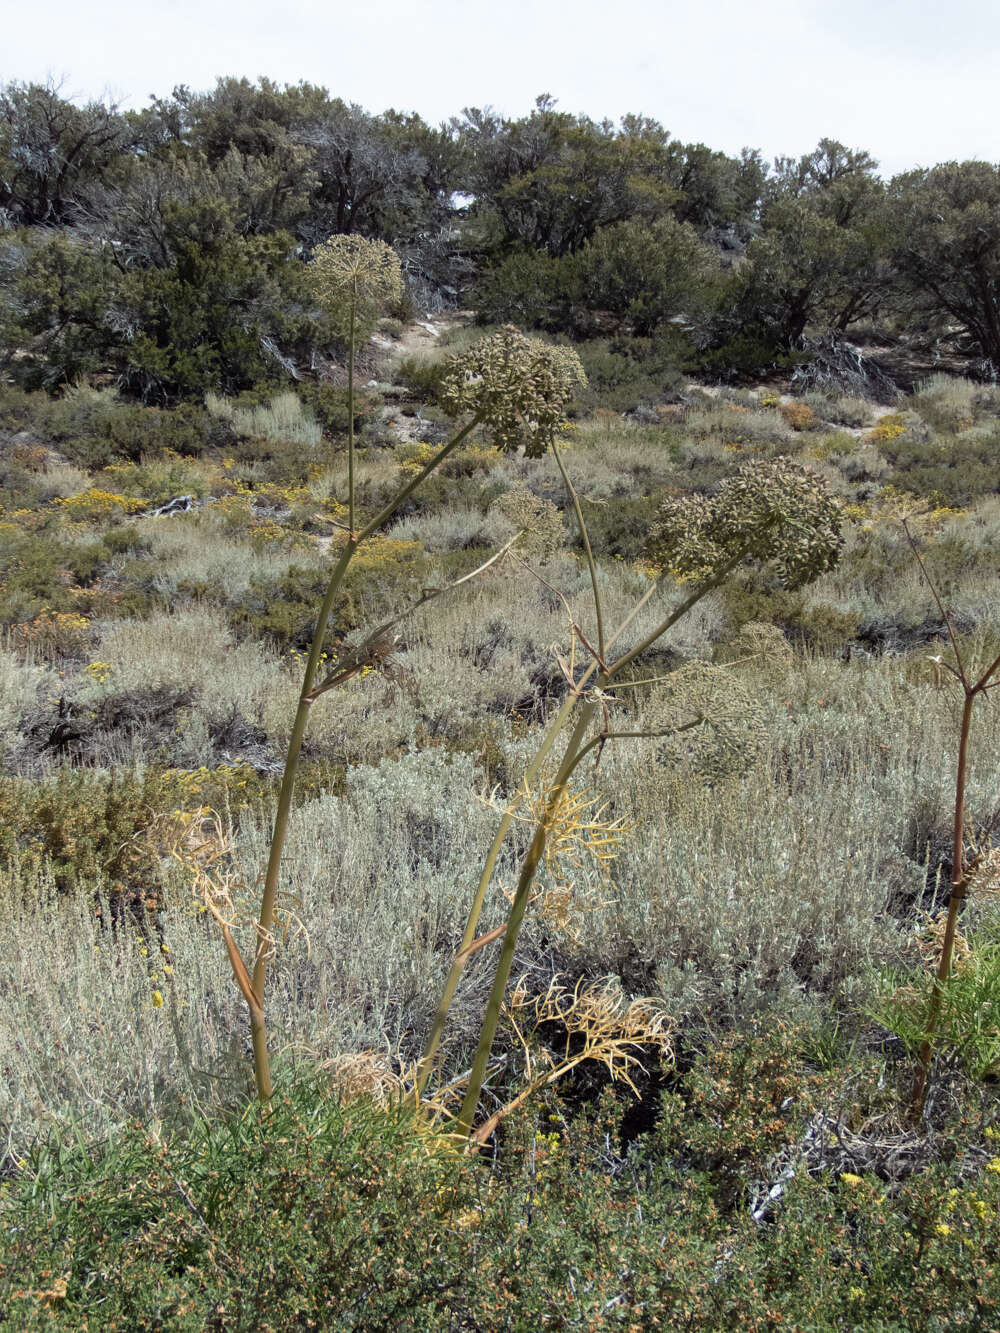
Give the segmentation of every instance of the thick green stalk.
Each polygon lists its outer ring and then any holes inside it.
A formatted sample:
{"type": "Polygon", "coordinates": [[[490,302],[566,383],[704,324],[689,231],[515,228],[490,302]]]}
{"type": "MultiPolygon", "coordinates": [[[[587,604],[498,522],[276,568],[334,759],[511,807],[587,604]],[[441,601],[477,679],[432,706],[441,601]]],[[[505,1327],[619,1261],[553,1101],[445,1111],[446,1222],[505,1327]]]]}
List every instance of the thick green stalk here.
{"type": "MultiPolygon", "coordinates": [[[[585,744],[586,733],[599,705],[592,699],[586,701],[566,749],[542,816],[537,825],[531,846],[523,862],[504,936],[499,960],[463,1105],[458,1117],[458,1131],[465,1136],[469,1136],[498,1024],[519,933],[530,897],[531,889],[546,844],[548,820],[583,752],[594,748],[585,744]]],[[[712,589],[720,584],[745,556],[741,551],[711,578],[704,581],[649,634],[637,646],[601,672],[595,686],[598,691],[610,683],[612,676],[633,661],[712,589]]],[[[593,662],[575,689],[576,695],[598,666],[593,662]]],[[[611,638],[613,643],[631,619],[631,615],[611,638]]]]}
{"type": "Polygon", "coordinates": [[[272,1090],[266,1040],[266,1029],[263,1004],[270,944],[270,933],[277,895],[280,864],[286,838],[297,768],[311,704],[310,693],[320,659],[328,621],[348,566],[358,545],[351,535],[332,573],[317,620],[286,756],[259,913],[257,947],[253,971],[253,990],[257,1000],[257,1011],[251,1010],[251,1027],[255,1077],[260,1101],[269,1100],[272,1090]]]}
{"type": "Polygon", "coordinates": [[[911,1095],[911,1120],[918,1120],[923,1110],[929,1073],[945,987],[951,975],[952,960],[959,913],[966,889],[966,878],[964,868],[964,803],[971,718],[976,695],[976,691],[967,689],[962,713],[953,822],[953,857],[952,880],[946,924],[938,967],[933,987],[911,1095]]]}
{"type": "MultiPolygon", "coordinates": [[[[514,811],[521,797],[516,794],[502,817],[487,855],[469,912],[461,944],[447,979],[415,1081],[415,1096],[419,1099],[426,1087],[448,1015],[460,978],[474,941],[486,895],[500,851],[514,819],[514,811]]],[[[575,701],[574,695],[569,693],[549,726],[542,742],[525,772],[524,783],[529,787],[537,777],[545,760],[562,729],[575,701]]]]}
{"type": "Polygon", "coordinates": [[[354,370],[355,348],[355,323],[358,294],[357,289],[357,278],[355,277],[350,309],[349,326],[348,391],[348,523],[351,534],[355,529],[355,450],[354,427],[354,370]]]}
{"type": "MultiPolygon", "coordinates": [[[[502,818],[487,855],[468,916],[460,947],[450,970],[415,1079],[414,1096],[419,1100],[427,1085],[458,983],[474,942],[484,902],[500,851],[513,822],[518,797],[516,796],[502,818]]],[[[585,521],[575,493],[556,450],[552,446],[570,494],[574,501],[582,539],[589,558],[599,629],[599,652],[603,660],[605,652],[625,630],[652,594],[653,588],[648,589],[629,615],[605,644],[597,580],[585,521]]],[[[576,694],[572,689],[556,716],[550,724],[539,748],[525,772],[524,780],[528,788],[534,782],[574,706],[576,694]]],[[[591,663],[574,690],[579,690],[598,668],[598,663],[591,663]]]]}
{"type": "Polygon", "coordinates": [[[949,668],[959,681],[964,695],[957,762],[953,833],[952,883],[945,929],[937,971],[934,982],[910,1097],[909,1116],[915,1124],[923,1113],[931,1064],[946,984],[950,977],[960,909],[967,892],[969,879],[964,865],[965,795],[972,716],[976,696],[994,687],[991,682],[1000,668],[1000,654],[974,684],[970,683],[951,621],[933,581],[927,571],[917,546],[904,520],[903,527],[920,569],[930,589],[947,628],[956,664],[955,669],[949,668]]]}
{"type": "Polygon", "coordinates": [[[703,582],[652,631],[634,648],[607,667],[607,674],[609,678],[623,669],[644,652],[710,591],[721,584],[745,557],[746,551],[740,551],[714,575],[703,582]]]}
{"type": "MultiPolygon", "coordinates": [[[[561,796],[598,705],[592,701],[585,703],[569,741],[553,786],[548,796],[542,817],[537,824],[531,846],[523,862],[508,921],[493,983],[465,1097],[458,1119],[458,1130],[465,1138],[471,1134],[472,1124],[486,1072],[513,962],[514,952],[538,866],[544,853],[549,821],[561,796]]],[[[607,681],[602,675],[598,682],[598,688],[607,681]]]]}
{"type": "Polygon", "coordinates": [[[598,637],[598,655],[603,665],[606,651],[603,612],[596,565],[592,551],[588,533],[578,495],[567,473],[557,446],[553,440],[552,450],[572,503],[584,549],[591,580],[598,637]]]}
{"type": "Polygon", "coordinates": [[[258,1007],[251,1011],[251,1029],[255,1078],[260,1100],[269,1100],[272,1092],[264,1010],[264,995],[281,860],[286,840],[298,763],[312,701],[311,694],[331,613],[348,567],[358,546],[388,520],[422,482],[469,434],[479,420],[474,417],[430,461],[356,536],[352,531],[332,573],[317,620],[304,673],[298,706],[290,737],[279,795],[258,921],[258,937],[252,980],[258,1007]]]}

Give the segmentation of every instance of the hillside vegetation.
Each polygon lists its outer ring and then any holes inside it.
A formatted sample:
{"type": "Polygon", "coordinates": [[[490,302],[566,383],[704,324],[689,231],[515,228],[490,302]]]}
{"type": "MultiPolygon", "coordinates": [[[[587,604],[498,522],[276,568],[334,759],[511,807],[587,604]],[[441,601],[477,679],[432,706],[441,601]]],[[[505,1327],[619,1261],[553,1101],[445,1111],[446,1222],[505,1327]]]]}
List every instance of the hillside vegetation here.
{"type": "Polygon", "coordinates": [[[828,142],[799,163],[724,158],[635,117],[616,127],[560,113],[546,98],[521,122],[474,110],[441,131],[395,113],[374,117],[313,89],[223,79],[210,95],[180,90],[139,114],[65,103],[50,90],[9,85],[0,97],[0,357],[0,748],[0,1227],[0,1322],[17,1328],[995,1329],[1000,1281],[1000,943],[996,710],[986,689],[1000,654],[1000,401],[986,309],[962,298],[961,227],[1000,225],[994,167],[954,164],[882,184],[867,156],[828,142]],[[301,746],[274,911],[256,925],[289,747],[311,669],[318,687],[301,746]],[[537,748],[559,717],[593,718],[590,747],[565,783],[537,748]],[[262,939],[273,1096],[260,1102],[259,1034],[234,954],[251,970],[262,939]],[[504,812],[511,821],[463,968],[469,904],[504,812]],[[936,306],[928,274],[947,204],[955,289],[936,306]],[[511,971],[487,1041],[499,953],[511,971]],[[439,1046],[435,1017],[452,978],[456,986],[439,1046]],[[310,658],[319,606],[331,588],[331,614],[310,658]]]}

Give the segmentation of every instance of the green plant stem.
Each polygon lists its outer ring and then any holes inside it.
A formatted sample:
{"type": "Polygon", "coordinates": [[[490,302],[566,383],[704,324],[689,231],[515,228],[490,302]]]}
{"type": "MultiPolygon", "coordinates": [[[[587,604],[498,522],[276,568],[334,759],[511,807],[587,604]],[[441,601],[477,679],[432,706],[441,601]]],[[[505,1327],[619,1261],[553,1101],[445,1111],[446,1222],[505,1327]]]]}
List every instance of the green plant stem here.
{"type": "Polygon", "coordinates": [[[973,707],[978,689],[966,687],[961,723],[953,827],[953,856],[952,881],[947,919],[940,957],[924,1026],[924,1037],[918,1055],[918,1064],[911,1091],[910,1116],[913,1123],[920,1119],[926,1098],[928,1078],[943,1001],[944,989],[950,976],[959,915],[967,884],[964,866],[964,805],[967,775],[968,749],[973,707]]]}
{"type": "Polygon", "coordinates": [[[552,451],[572,503],[590,575],[597,627],[598,643],[598,655],[603,666],[606,659],[606,651],[602,602],[599,586],[597,570],[584,517],[577,492],[570,479],[563,463],[557,444],[553,440],[552,451]]]}
{"type": "Polygon", "coordinates": [[[607,667],[607,676],[609,680],[644,652],[709,592],[720,585],[744,558],[748,552],[741,550],[719,569],[716,574],[704,581],[634,648],[607,667]]]}
{"type": "MultiPolygon", "coordinates": [[[[457,987],[475,939],[481,913],[500,851],[514,820],[514,813],[520,798],[516,794],[501,820],[487,855],[468,916],[461,944],[451,967],[415,1079],[414,1096],[417,1101],[426,1088],[457,987]]],[[[524,781],[528,787],[535,780],[575,704],[576,694],[572,691],[564,701],[555,718],[551,721],[539,748],[525,772],[524,781]]],[[[653,594],[658,584],[654,584],[645,592],[636,605],[607,641],[608,648],[618,639],[653,594]]],[[[575,689],[581,689],[599,667],[595,661],[589,665],[575,689]]]]}
{"type": "MultiPolygon", "coordinates": [[[[415,1079],[415,1096],[419,1099],[426,1087],[440,1043],[447,1016],[471,947],[474,943],[483,906],[500,851],[514,819],[514,812],[520,798],[517,793],[502,817],[486,857],[467,919],[461,945],[450,970],[415,1079]]],[[[524,782],[528,787],[536,779],[546,758],[563,728],[575,701],[574,695],[570,692],[549,727],[524,776],[524,782]]]]}
{"type": "Polygon", "coordinates": [[[317,620],[304,673],[297,710],[288,745],[262,893],[257,932],[257,944],[252,979],[258,1009],[251,1011],[251,1030],[255,1079],[260,1100],[269,1101],[273,1090],[268,1057],[264,997],[271,946],[271,932],[278,889],[280,865],[286,839],[298,764],[312,700],[311,695],[330,616],[349,564],[359,545],[374,533],[445,458],[464,441],[478,423],[478,417],[473,417],[430,461],[357,535],[352,530],[333,570],[317,620]]]}
{"type": "MultiPolygon", "coordinates": [[[[458,1132],[467,1139],[472,1133],[472,1124],[485,1076],[508,983],[518,936],[528,903],[534,879],[545,848],[549,822],[563,791],[598,705],[595,701],[588,701],[584,705],[567,745],[561,765],[546,801],[542,817],[537,824],[530,848],[523,862],[508,921],[465,1096],[457,1123],[458,1132]]],[[[601,676],[597,685],[607,681],[601,676]]]]}
{"type": "MultiPolygon", "coordinates": [[[[518,937],[530,897],[531,889],[546,843],[549,820],[570,776],[582,757],[587,730],[600,704],[592,697],[585,701],[534,834],[531,846],[523,862],[503,938],[503,942],[464,1101],[457,1122],[458,1132],[469,1137],[502,1007],[518,937]]],[[[713,576],[704,581],[634,648],[600,673],[594,688],[598,692],[611,682],[612,676],[633,661],[712,589],[722,583],[746,555],[741,550],[713,576]]],[[[573,692],[578,696],[583,686],[598,667],[592,663],[573,692]]],[[[613,643],[636,613],[637,607],[611,638],[613,643]]]]}
{"type": "Polygon", "coordinates": [[[909,1115],[912,1123],[919,1121],[925,1105],[929,1074],[946,985],[951,975],[953,955],[959,915],[968,885],[964,861],[965,798],[968,762],[968,750],[973,710],[977,695],[994,687],[991,683],[1000,668],[1000,654],[974,683],[970,684],[950,616],[946,610],[934,582],[928,573],[914,538],[904,521],[903,528],[922,574],[927,582],[947,628],[956,663],[956,669],[949,668],[959,681],[964,695],[957,765],[953,831],[952,883],[944,936],[924,1028],[924,1034],[910,1096],[909,1115]]]}
{"type": "Polygon", "coordinates": [[[354,428],[354,370],[355,348],[355,323],[358,294],[357,289],[357,278],[355,277],[354,288],[350,305],[349,328],[348,385],[348,522],[349,530],[353,535],[355,528],[355,451],[354,428]]]}

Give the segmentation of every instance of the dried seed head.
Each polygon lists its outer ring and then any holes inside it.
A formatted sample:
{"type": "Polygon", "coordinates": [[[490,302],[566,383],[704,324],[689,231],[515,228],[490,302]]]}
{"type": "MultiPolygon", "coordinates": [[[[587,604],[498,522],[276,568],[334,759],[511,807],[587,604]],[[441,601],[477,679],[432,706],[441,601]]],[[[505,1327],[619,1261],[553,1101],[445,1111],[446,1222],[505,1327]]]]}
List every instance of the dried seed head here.
{"type": "Polygon", "coordinates": [[[518,545],[518,551],[526,556],[544,558],[550,556],[565,545],[566,534],[561,515],[556,505],[546,498],[537,496],[524,485],[517,483],[500,497],[491,508],[501,514],[513,527],[522,531],[523,536],[518,545]]]}
{"type": "Polygon", "coordinates": [[[565,410],[575,387],[587,384],[578,356],[568,348],[552,347],[527,337],[511,326],[506,326],[454,358],[443,382],[441,400],[445,410],[454,415],[472,412],[480,417],[498,448],[510,452],[523,445],[527,457],[542,457],[559,431],[567,428],[565,410]]]}
{"type": "Polygon", "coordinates": [[[769,622],[750,621],[741,626],[734,636],[719,647],[716,653],[716,661],[730,666],[753,662],[757,665],[788,666],[795,659],[792,647],[779,627],[769,622]]]}
{"type": "Polygon", "coordinates": [[[835,566],[842,544],[839,507],[817,474],[785,458],[750,464],[725,481],[712,496],[682,496],[665,501],[647,540],[646,555],[654,564],[683,578],[709,576],[741,553],[770,565],[785,588],[797,588],[835,566]]]}
{"type": "Polygon", "coordinates": [[[382,240],[371,240],[355,235],[335,235],[317,247],[308,266],[316,299],[336,314],[352,297],[365,306],[379,307],[401,298],[403,290],[401,263],[395,251],[382,240]]]}
{"type": "Polygon", "coordinates": [[[659,762],[672,768],[678,767],[710,784],[743,775],[753,770],[761,758],[767,734],[763,713],[756,699],[740,678],[730,671],[703,661],[689,661],[669,675],[658,687],[645,713],[643,726],[651,730],[686,726],[696,719],[701,719],[695,727],[665,738],[658,743],[656,753],[659,762]]]}

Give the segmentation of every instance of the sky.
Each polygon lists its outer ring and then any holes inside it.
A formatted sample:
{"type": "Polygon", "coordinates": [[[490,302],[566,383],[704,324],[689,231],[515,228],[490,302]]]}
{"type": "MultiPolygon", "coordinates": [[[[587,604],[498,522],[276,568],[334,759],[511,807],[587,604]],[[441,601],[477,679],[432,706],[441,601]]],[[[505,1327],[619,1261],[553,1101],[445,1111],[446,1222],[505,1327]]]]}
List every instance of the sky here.
{"type": "Polygon", "coordinates": [[[17,0],[0,0],[0,83],[55,81],[65,96],[109,98],[137,108],[183,83],[196,90],[210,89],[219,75],[269,77],[280,84],[309,81],[370,111],[415,111],[435,125],[473,105],[516,117],[529,113],[538,94],[551,93],[561,110],[615,120],[632,111],[656,119],[676,137],[735,154],[748,145],[766,157],[807,153],[824,135],[873,154],[885,175],[954,159],[1000,160],[1000,118],[996,114],[996,77],[1000,64],[1000,2],[992,0],[824,0],[490,0],[282,0],[127,0],[45,0],[32,6],[17,0]]]}

